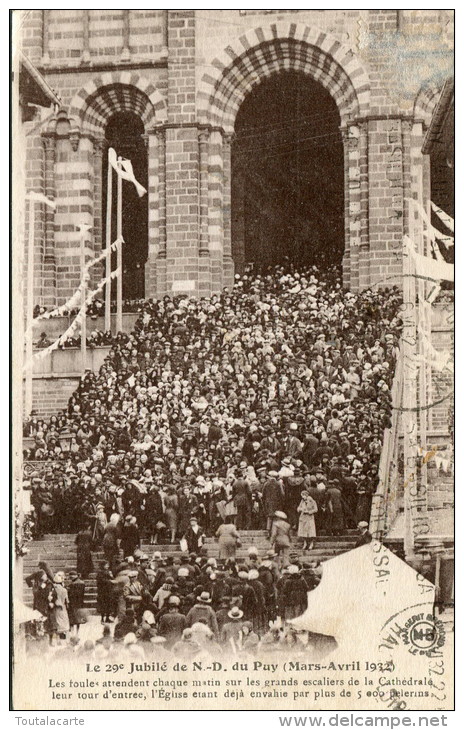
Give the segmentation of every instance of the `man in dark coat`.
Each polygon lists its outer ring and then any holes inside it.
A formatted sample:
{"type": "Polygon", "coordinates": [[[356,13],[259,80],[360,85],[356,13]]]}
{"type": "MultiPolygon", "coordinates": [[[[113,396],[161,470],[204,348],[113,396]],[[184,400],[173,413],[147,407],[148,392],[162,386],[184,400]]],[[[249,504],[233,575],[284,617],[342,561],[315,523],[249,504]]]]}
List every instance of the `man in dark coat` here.
{"type": "Polygon", "coordinates": [[[301,475],[301,470],[296,466],[293,478],[288,476],[284,489],[285,496],[284,503],[285,511],[288,517],[288,519],[293,529],[297,529],[298,525],[298,515],[297,508],[301,500],[301,493],[303,489],[303,478],[301,475]]]}
{"type": "Polygon", "coordinates": [[[251,491],[249,483],[244,477],[244,470],[239,470],[238,477],[233,484],[232,491],[233,500],[237,511],[236,523],[237,529],[249,529],[251,518],[251,510],[252,506],[251,491]]]}
{"type": "Polygon", "coordinates": [[[187,541],[188,550],[190,553],[194,552],[198,554],[204,542],[205,536],[204,530],[198,525],[197,517],[190,517],[190,524],[183,537],[187,541]]]}
{"type": "Polygon", "coordinates": [[[158,634],[166,638],[166,648],[170,649],[172,645],[181,639],[183,631],[187,626],[186,617],[179,612],[180,598],[175,595],[171,595],[168,600],[168,611],[161,616],[158,623],[158,634]]]}
{"type": "Polygon", "coordinates": [[[75,539],[75,543],[77,548],[77,571],[84,579],[88,577],[89,573],[93,571],[93,563],[91,551],[93,543],[92,533],[91,532],[90,527],[86,527],[85,529],[78,533],[75,539]]]}
{"type": "Polygon", "coordinates": [[[327,521],[328,525],[328,530],[332,535],[337,536],[342,534],[345,528],[344,521],[344,511],[342,499],[342,494],[339,488],[339,482],[337,479],[329,480],[327,491],[329,498],[329,516],[327,521]]]}
{"type": "Polygon", "coordinates": [[[255,591],[248,581],[248,573],[245,571],[240,571],[238,575],[239,580],[232,588],[232,597],[236,597],[241,596],[241,607],[244,613],[245,619],[252,620],[257,608],[258,603],[255,591]]]}
{"type": "Polygon", "coordinates": [[[262,501],[264,513],[266,520],[266,530],[271,531],[273,515],[278,511],[283,511],[284,505],[284,493],[281,482],[278,478],[278,473],[270,470],[268,479],[264,485],[262,495],[262,501]]]}
{"type": "Polygon", "coordinates": [[[297,565],[288,565],[287,570],[288,576],[283,584],[279,603],[282,611],[282,617],[287,620],[295,618],[303,613],[307,607],[307,597],[308,587],[303,576],[301,574],[297,565]]]}
{"type": "Polygon", "coordinates": [[[72,631],[73,626],[75,626],[77,634],[81,623],[85,623],[85,618],[83,614],[85,595],[85,583],[81,580],[77,571],[70,571],[69,576],[70,582],[67,588],[68,594],[68,609],[69,623],[72,631]]]}
{"type": "Polygon", "coordinates": [[[121,541],[121,548],[122,548],[124,557],[132,556],[134,552],[140,545],[140,536],[136,518],[130,515],[128,515],[122,528],[121,541]]]}
{"type": "Polygon", "coordinates": [[[188,486],[183,488],[183,493],[179,498],[179,504],[178,511],[179,519],[178,530],[180,534],[185,533],[189,527],[189,522],[191,517],[197,514],[198,510],[198,501],[195,495],[192,494],[190,489],[188,486]]]}
{"type": "Polygon", "coordinates": [[[355,548],[362,546],[371,542],[373,538],[371,533],[369,531],[368,527],[368,523],[364,521],[358,522],[358,528],[359,536],[355,544],[355,548]]]}
{"type": "Polygon", "coordinates": [[[313,463],[314,456],[319,446],[319,440],[315,435],[311,433],[307,433],[304,440],[301,454],[301,458],[304,463],[307,467],[311,467],[313,463]]]}

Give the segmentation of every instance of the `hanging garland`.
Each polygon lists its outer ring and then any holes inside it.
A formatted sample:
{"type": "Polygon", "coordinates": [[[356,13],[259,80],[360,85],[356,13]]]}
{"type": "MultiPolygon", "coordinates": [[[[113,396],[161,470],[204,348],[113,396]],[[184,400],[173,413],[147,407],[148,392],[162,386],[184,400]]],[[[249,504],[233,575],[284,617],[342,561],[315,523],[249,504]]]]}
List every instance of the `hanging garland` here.
{"type": "Polygon", "coordinates": [[[33,540],[33,528],[35,524],[31,513],[27,513],[23,515],[22,524],[21,521],[19,507],[15,506],[15,551],[16,557],[24,557],[29,551],[26,545],[33,540]]]}

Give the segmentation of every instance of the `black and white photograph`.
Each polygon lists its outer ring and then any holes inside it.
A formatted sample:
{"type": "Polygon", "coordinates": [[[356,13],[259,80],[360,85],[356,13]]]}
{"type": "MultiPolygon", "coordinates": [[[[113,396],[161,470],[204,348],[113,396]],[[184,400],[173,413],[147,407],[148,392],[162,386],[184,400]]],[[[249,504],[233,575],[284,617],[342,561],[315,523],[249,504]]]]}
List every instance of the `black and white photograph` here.
{"type": "Polygon", "coordinates": [[[454,706],[454,163],[454,9],[223,10],[203,9],[32,9],[11,11],[12,224],[11,269],[12,405],[12,708],[17,711],[148,710],[415,711],[451,711],[454,706]]]}

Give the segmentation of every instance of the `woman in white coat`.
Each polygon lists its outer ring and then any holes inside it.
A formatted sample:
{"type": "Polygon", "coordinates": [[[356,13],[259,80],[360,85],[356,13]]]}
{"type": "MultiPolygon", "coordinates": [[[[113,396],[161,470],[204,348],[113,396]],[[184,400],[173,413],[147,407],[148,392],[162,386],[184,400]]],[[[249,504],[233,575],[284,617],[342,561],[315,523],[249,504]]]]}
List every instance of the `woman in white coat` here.
{"type": "Polygon", "coordinates": [[[316,536],[315,521],[314,516],[318,509],[315,501],[305,489],[301,493],[301,500],[297,510],[299,514],[298,537],[303,538],[303,550],[311,549],[313,544],[312,539],[316,536]]]}

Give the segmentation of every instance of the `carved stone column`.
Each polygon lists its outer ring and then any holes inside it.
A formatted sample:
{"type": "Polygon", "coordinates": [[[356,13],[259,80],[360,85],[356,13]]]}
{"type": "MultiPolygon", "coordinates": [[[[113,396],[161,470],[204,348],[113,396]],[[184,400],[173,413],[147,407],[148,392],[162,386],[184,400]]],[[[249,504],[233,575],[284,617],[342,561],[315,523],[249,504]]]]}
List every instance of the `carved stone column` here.
{"type": "Polygon", "coordinates": [[[166,192],[165,188],[166,182],[166,134],[165,129],[157,128],[151,128],[146,136],[148,160],[148,257],[145,267],[145,297],[155,297],[166,291],[166,192]]]}
{"type": "MultiPolygon", "coordinates": [[[[44,209],[45,220],[44,225],[43,285],[43,290],[44,304],[51,306],[56,305],[56,265],[55,248],[54,219],[55,211],[50,207],[45,204],[44,209]]],[[[44,192],[47,197],[55,199],[55,150],[56,140],[55,135],[51,134],[42,136],[42,142],[44,150],[44,192]]]]}
{"type": "MultiPolygon", "coordinates": [[[[103,185],[103,155],[106,151],[108,146],[107,140],[104,137],[94,138],[93,144],[94,164],[93,190],[94,202],[92,239],[93,237],[95,255],[97,255],[102,251],[103,243],[103,227],[105,224],[106,212],[103,208],[103,197],[102,193],[103,185]]],[[[101,277],[95,270],[95,279],[97,280],[101,277]]]]}
{"type": "Polygon", "coordinates": [[[130,10],[123,10],[123,29],[122,33],[123,37],[123,44],[122,51],[120,59],[121,62],[130,62],[130,10]]]}
{"type": "Polygon", "coordinates": [[[42,10],[42,64],[45,66],[50,64],[49,45],[49,28],[50,10],[42,10]]]}
{"type": "Polygon", "coordinates": [[[209,157],[209,130],[200,128],[198,137],[199,143],[199,257],[209,257],[209,252],[208,212],[208,179],[209,157]]]}
{"type": "Polygon", "coordinates": [[[157,144],[158,178],[158,188],[157,192],[159,216],[159,258],[166,258],[166,133],[165,129],[156,129],[155,132],[157,144]]]}
{"type": "Polygon", "coordinates": [[[83,40],[83,49],[81,59],[81,64],[85,65],[89,64],[91,60],[90,51],[89,26],[89,10],[85,9],[82,10],[83,40]]]}
{"type": "Polygon", "coordinates": [[[223,138],[223,172],[224,176],[223,195],[223,226],[224,230],[223,241],[223,258],[224,280],[224,285],[230,288],[233,284],[234,276],[234,267],[232,257],[231,228],[231,146],[233,139],[233,135],[227,133],[223,138]]]}

